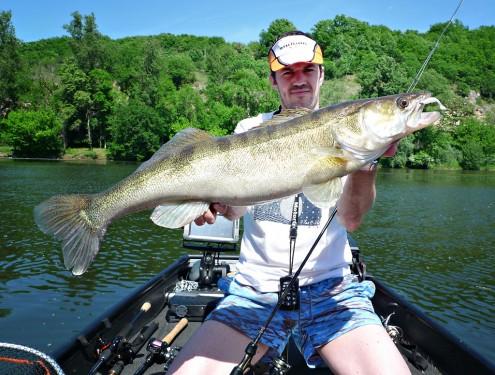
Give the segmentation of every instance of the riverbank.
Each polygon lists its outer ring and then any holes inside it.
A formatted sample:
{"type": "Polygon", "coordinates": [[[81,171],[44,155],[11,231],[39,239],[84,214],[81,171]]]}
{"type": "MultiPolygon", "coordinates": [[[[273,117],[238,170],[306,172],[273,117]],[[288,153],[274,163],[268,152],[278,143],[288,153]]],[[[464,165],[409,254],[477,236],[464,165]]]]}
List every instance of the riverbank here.
{"type": "MultiPolygon", "coordinates": [[[[91,149],[87,148],[67,148],[65,154],[58,160],[67,160],[65,161],[77,160],[81,161],[88,160],[93,160],[106,162],[108,159],[106,149],[102,148],[95,148],[91,149]]],[[[7,158],[11,157],[11,148],[8,146],[0,146],[0,158],[7,158]]],[[[436,166],[428,169],[435,170],[446,170],[461,171],[463,168],[441,165],[436,166]]],[[[485,167],[481,168],[481,171],[486,171],[495,172],[495,165],[490,165],[485,167]]]]}
{"type": "MultiPolygon", "coordinates": [[[[104,161],[108,160],[107,156],[106,149],[102,148],[95,148],[91,149],[87,148],[66,148],[64,155],[59,160],[93,160],[104,161]]],[[[10,146],[0,146],[0,158],[6,158],[11,157],[12,152],[10,146]]]]}
{"type": "Polygon", "coordinates": [[[91,149],[87,148],[68,148],[65,153],[62,157],[63,160],[103,160],[107,161],[107,156],[106,149],[102,148],[95,148],[91,149]]]}

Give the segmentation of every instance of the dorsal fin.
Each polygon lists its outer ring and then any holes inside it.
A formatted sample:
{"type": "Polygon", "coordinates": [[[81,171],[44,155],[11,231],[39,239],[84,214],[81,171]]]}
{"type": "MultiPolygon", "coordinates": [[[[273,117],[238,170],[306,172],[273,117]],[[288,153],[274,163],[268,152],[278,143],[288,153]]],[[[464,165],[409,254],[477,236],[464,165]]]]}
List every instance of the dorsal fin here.
{"type": "Polygon", "coordinates": [[[263,122],[262,126],[271,126],[283,123],[295,118],[305,115],[314,111],[304,108],[296,108],[294,109],[284,109],[279,113],[274,115],[271,119],[264,122],[263,122]]]}
{"type": "Polygon", "coordinates": [[[177,133],[171,140],[161,146],[152,156],[151,158],[144,162],[138,167],[136,171],[140,171],[145,169],[149,166],[156,163],[156,162],[164,159],[172,154],[177,152],[186,146],[195,143],[207,140],[213,138],[210,134],[202,130],[195,128],[187,128],[177,133]]]}

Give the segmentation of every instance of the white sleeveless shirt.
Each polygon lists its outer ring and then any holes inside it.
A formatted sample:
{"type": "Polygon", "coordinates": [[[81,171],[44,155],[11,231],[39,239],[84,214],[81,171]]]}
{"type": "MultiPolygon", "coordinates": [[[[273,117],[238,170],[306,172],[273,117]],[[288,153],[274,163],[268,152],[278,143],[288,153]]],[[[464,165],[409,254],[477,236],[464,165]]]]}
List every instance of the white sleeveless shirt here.
{"type": "MultiPolygon", "coordinates": [[[[248,207],[244,218],[244,231],[241,243],[241,250],[235,278],[239,283],[250,286],[261,292],[278,292],[280,278],[287,275],[289,271],[289,242],[290,221],[295,195],[275,201],[248,207]]],[[[299,286],[312,284],[328,278],[345,276],[350,273],[349,265],[353,259],[347,237],[347,232],[335,216],[326,232],[320,240],[299,276],[299,286]]],[[[333,207],[329,209],[321,209],[315,206],[302,195],[299,214],[293,269],[293,274],[302,262],[333,211],[333,207]]],[[[242,133],[272,118],[273,113],[263,113],[258,116],[246,119],[238,123],[234,133],[242,133]]]]}

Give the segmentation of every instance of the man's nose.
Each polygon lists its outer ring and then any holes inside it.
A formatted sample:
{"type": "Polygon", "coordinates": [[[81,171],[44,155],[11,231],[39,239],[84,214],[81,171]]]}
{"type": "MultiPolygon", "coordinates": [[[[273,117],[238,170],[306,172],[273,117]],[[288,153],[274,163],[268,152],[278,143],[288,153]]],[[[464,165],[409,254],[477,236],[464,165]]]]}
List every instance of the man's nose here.
{"type": "Polygon", "coordinates": [[[306,84],[306,80],[304,75],[302,71],[295,71],[292,78],[292,84],[295,85],[302,85],[306,84]]]}

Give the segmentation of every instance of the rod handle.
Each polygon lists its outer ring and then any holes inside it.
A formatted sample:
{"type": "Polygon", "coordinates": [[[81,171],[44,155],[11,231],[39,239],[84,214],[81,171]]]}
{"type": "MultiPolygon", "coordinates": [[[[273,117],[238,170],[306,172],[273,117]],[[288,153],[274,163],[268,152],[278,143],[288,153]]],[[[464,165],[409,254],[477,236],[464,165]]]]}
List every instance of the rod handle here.
{"type": "Polygon", "coordinates": [[[162,341],[168,345],[170,345],[179,333],[188,325],[188,321],[187,318],[182,318],[176,325],[162,340],[162,341]]]}

